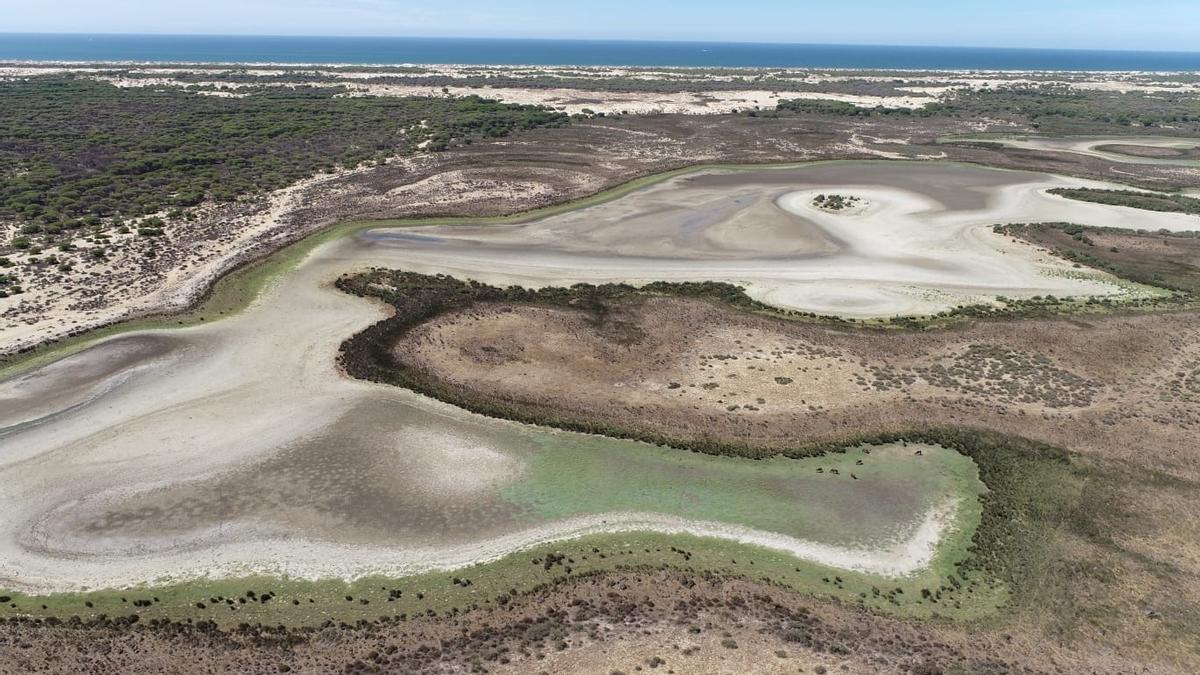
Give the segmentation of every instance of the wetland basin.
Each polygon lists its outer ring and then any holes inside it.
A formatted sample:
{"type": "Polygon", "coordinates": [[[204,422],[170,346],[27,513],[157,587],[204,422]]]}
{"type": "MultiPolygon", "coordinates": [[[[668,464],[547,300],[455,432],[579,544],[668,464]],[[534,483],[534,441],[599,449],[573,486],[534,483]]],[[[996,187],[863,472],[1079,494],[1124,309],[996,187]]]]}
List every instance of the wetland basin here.
{"type": "Polygon", "coordinates": [[[1084,271],[990,232],[991,223],[1070,219],[1099,226],[1186,229],[1187,218],[1070,201],[1043,194],[1045,189],[1082,181],[948,164],[856,162],[741,171],[713,169],[676,177],[608,203],[516,225],[377,228],[320,245],[240,314],[191,327],[126,333],[0,384],[0,586],[45,592],[260,573],[316,578],[415,573],[491,560],[533,544],[593,533],[644,530],[714,537],[783,551],[817,563],[883,576],[902,576],[928,567],[949,539],[959,548],[978,516],[980,484],[970,461],[947,450],[880,448],[815,459],[758,461],[703,456],[626,441],[567,433],[480,417],[404,390],[350,379],[335,367],[337,348],[344,339],[385,316],[386,308],[336,291],[331,284],[339,275],[375,266],[448,273],[495,283],[559,284],[580,281],[719,280],[745,284],[755,296],[782,306],[842,314],[877,315],[941,308],[975,297],[1129,292],[1106,275],[1084,271]],[[853,213],[826,213],[809,205],[820,191],[861,196],[868,204],[853,213]],[[858,479],[828,471],[849,460],[858,479]]]}

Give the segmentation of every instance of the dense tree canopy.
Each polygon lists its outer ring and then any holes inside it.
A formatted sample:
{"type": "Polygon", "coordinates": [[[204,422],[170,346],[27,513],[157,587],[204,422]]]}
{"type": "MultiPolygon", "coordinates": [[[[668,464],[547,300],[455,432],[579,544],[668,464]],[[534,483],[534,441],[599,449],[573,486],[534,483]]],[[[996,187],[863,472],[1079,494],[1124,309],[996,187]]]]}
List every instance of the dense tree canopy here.
{"type": "Polygon", "coordinates": [[[541,107],[503,104],[478,98],[388,98],[339,96],[338,88],[278,88],[242,90],[237,96],[214,96],[171,87],[120,88],[106,83],[66,77],[43,77],[0,83],[0,176],[0,218],[24,223],[24,234],[34,236],[197,204],[205,200],[227,201],[249,193],[276,189],[317,172],[426,148],[436,150],[477,137],[499,137],[513,130],[567,124],[567,116],[541,107]]]}

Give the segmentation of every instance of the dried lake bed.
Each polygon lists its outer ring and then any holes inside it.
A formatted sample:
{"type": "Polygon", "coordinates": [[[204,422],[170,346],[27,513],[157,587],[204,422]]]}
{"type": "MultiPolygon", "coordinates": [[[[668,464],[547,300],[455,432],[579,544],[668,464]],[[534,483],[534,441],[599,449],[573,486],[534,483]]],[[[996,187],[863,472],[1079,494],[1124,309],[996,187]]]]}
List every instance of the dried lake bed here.
{"type": "Polygon", "coordinates": [[[883,447],[826,458],[758,461],[703,456],[629,442],[548,430],[476,416],[410,392],[350,379],[337,369],[334,358],[341,341],[384,316],[384,307],[341,294],[331,286],[337,276],[373,265],[533,286],[605,281],[720,280],[744,285],[753,297],[785,308],[855,317],[926,313],[996,297],[1118,295],[1139,292],[1100,272],[1087,271],[991,232],[992,223],[1062,221],[1143,229],[1196,230],[1194,217],[1075,202],[1046,194],[1045,189],[1102,183],[950,164],[882,162],[839,162],[775,169],[714,169],[675,177],[616,200],[516,225],[377,228],[321,245],[240,314],[194,327],[123,334],[0,385],[0,586],[41,592],[259,573],[315,578],[414,573],[494,559],[529,545],[601,532],[645,531],[682,532],[774,549],[817,563],[882,576],[902,576],[929,566],[943,541],[968,535],[982,487],[969,459],[939,448],[883,447]],[[812,206],[815,194],[857,195],[863,206],[835,214],[812,206]],[[857,480],[823,471],[844,462],[856,467],[857,480]]]}

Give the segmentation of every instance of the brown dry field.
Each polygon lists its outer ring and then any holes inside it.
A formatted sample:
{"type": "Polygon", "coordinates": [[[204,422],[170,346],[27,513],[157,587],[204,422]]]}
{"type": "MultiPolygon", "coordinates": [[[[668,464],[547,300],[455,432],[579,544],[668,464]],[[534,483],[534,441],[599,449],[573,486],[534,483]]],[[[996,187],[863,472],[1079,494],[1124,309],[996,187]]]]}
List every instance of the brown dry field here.
{"type": "Polygon", "coordinates": [[[672,571],[645,571],[581,578],[535,592],[499,608],[474,610],[445,617],[388,618],[294,630],[249,626],[226,632],[190,624],[85,625],[0,621],[0,672],[145,673],[416,673],[635,673],[941,673],[1171,672],[1104,648],[1076,649],[1029,639],[1018,630],[970,630],[937,623],[882,618],[859,609],[774,590],[766,584],[672,571]]]}
{"type": "Polygon", "coordinates": [[[616,304],[599,319],[583,311],[505,304],[480,305],[443,315],[408,332],[394,348],[399,361],[483,399],[527,410],[530,418],[564,417],[592,420],[690,442],[712,435],[750,446],[783,451],[809,440],[856,436],[917,426],[968,425],[1026,437],[1082,453],[1138,464],[1183,480],[1200,479],[1200,465],[1194,451],[1200,420],[1200,316],[1190,313],[1076,317],[1068,319],[978,322],[965,328],[925,331],[849,329],[745,313],[702,300],[646,296],[616,304]]]}

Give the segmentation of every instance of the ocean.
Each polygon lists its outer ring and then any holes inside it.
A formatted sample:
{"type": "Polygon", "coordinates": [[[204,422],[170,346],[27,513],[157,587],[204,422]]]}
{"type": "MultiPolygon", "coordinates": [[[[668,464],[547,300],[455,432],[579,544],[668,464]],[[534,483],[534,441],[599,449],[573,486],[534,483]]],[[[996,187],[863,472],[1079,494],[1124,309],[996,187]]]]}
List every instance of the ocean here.
{"type": "Polygon", "coordinates": [[[8,34],[0,34],[0,60],[193,62],[218,63],[427,64],[742,67],[795,67],[869,69],[1152,71],[1200,70],[1200,52],[1166,52],[803,44],[436,38],[207,36],[44,34],[8,34]]]}

